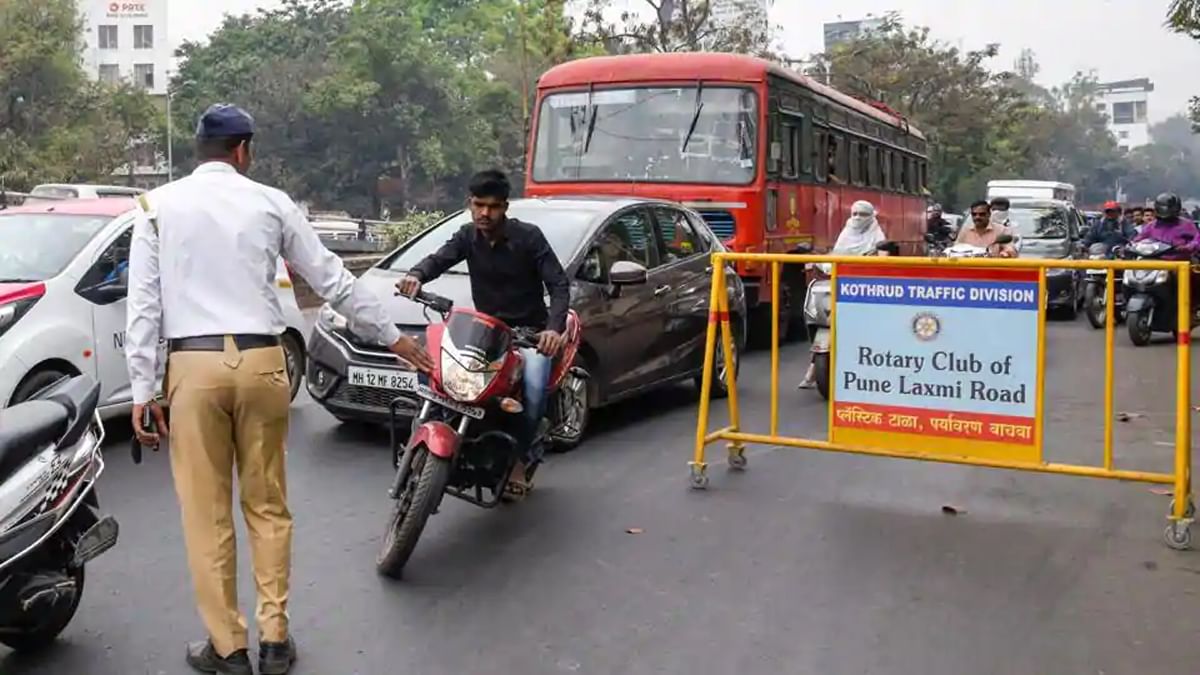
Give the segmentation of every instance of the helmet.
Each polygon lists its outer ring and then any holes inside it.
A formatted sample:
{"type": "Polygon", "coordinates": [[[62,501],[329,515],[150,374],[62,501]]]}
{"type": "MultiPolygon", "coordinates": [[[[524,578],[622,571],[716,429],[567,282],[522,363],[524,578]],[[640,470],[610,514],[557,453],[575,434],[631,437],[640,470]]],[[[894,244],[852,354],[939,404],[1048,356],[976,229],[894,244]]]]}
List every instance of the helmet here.
{"type": "Polygon", "coordinates": [[[1103,208],[1104,211],[1121,211],[1121,206],[1119,202],[1110,200],[1104,203],[1103,208]]]}
{"type": "Polygon", "coordinates": [[[1176,219],[1180,216],[1182,209],[1182,205],[1180,197],[1173,193],[1162,193],[1156,199],[1154,205],[1155,214],[1157,219],[1172,220],[1176,219]]]}

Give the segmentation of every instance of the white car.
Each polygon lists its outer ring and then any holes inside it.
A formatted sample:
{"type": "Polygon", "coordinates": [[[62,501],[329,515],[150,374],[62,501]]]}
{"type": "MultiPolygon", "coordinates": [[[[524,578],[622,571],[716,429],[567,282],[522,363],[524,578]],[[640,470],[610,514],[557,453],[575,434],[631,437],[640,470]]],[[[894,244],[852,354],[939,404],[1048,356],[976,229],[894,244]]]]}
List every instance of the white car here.
{"type": "MultiPolygon", "coordinates": [[[[132,199],[106,199],[39,203],[0,211],[0,407],[12,406],[65,375],[86,373],[101,381],[100,412],[105,417],[129,411],[132,396],[125,355],[127,269],[135,203],[132,199]]],[[[281,258],[277,272],[277,288],[288,326],[282,337],[294,399],[299,388],[305,357],[304,322],[294,295],[290,275],[281,258]]],[[[160,379],[165,365],[165,342],[159,361],[160,379]]]]}

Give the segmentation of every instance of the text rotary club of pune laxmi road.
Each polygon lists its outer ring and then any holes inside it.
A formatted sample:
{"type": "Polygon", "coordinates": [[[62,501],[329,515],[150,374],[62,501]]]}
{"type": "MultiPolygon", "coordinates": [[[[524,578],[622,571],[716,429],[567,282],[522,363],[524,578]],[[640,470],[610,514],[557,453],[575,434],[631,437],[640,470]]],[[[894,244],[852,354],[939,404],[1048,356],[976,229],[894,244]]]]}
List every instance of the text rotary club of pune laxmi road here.
{"type": "Polygon", "coordinates": [[[1037,462],[1042,454],[1037,436],[1039,313],[1038,271],[1003,268],[925,269],[846,264],[838,269],[832,431],[833,442],[917,453],[1037,462]]]}

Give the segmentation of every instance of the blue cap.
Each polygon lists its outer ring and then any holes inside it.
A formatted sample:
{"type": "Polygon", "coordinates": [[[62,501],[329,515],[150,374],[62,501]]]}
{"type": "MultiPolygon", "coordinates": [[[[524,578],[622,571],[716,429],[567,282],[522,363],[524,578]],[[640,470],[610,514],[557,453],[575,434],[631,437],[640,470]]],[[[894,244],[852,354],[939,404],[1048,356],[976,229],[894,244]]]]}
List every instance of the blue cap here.
{"type": "Polygon", "coordinates": [[[223,138],[246,135],[252,135],[254,131],[254,121],[252,116],[244,110],[236,105],[224,103],[218,103],[210,106],[201,116],[196,130],[196,137],[200,139],[223,138]]]}

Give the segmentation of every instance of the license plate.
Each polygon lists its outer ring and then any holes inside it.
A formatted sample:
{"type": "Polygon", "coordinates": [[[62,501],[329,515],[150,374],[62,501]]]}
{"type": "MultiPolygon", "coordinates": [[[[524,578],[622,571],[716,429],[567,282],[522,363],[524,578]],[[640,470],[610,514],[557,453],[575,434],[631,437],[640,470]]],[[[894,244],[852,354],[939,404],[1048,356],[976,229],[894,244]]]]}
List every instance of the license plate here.
{"type": "Polygon", "coordinates": [[[421,384],[417,387],[416,392],[418,396],[422,398],[474,419],[482,419],[485,413],[484,409],[455,401],[434,391],[426,385],[421,384]]]}
{"type": "Polygon", "coordinates": [[[381,368],[374,368],[358,366],[349,366],[347,374],[348,382],[353,385],[403,392],[412,392],[416,390],[418,383],[417,373],[413,371],[405,371],[381,368]]]}

